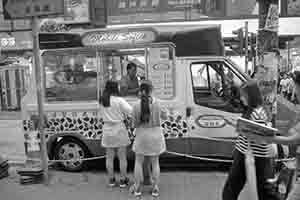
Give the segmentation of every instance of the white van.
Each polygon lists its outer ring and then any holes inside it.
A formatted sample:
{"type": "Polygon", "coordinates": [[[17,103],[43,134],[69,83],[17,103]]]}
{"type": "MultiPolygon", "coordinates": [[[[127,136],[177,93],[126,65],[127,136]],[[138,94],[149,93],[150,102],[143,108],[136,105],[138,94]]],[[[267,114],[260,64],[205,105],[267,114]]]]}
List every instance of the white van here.
{"type": "MultiPolygon", "coordinates": [[[[44,107],[46,119],[45,128],[49,158],[60,160],[104,155],[104,151],[101,147],[101,141],[103,121],[98,110],[99,93],[102,91],[105,81],[109,79],[120,80],[126,73],[126,65],[131,61],[138,65],[137,75],[139,80],[145,78],[151,80],[154,86],[154,95],[160,99],[162,107],[162,128],[167,142],[167,151],[162,157],[172,157],[180,155],[202,156],[208,158],[214,158],[231,159],[234,140],[237,135],[233,123],[242,114],[237,89],[250,78],[244,73],[231,61],[223,56],[224,50],[220,27],[214,25],[202,27],[192,27],[186,30],[176,30],[176,26],[169,29],[162,27],[124,29],[120,30],[112,29],[87,30],[75,31],[67,33],[40,33],[40,42],[45,95],[44,107]]],[[[30,87],[28,93],[22,100],[22,107],[25,138],[37,132],[37,106],[34,74],[32,74],[30,87]]],[[[74,171],[82,169],[84,162],[79,161],[61,163],[64,169],[74,171]]],[[[137,96],[124,96],[129,103],[137,102],[137,96]]],[[[129,157],[132,157],[132,153],[129,149],[129,157]]]]}

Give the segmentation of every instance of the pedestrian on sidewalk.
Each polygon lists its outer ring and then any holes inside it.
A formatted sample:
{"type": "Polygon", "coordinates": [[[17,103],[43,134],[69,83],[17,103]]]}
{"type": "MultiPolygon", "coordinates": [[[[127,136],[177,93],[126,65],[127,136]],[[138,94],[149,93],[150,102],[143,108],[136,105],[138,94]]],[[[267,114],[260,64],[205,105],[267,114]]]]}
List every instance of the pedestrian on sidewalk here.
{"type": "MultiPolygon", "coordinates": [[[[300,122],[298,121],[293,127],[289,129],[287,136],[283,136],[281,135],[286,135],[286,133],[280,133],[277,135],[273,137],[268,136],[262,137],[264,136],[255,136],[256,139],[259,139],[269,143],[275,143],[285,145],[299,145],[300,143],[300,122]]],[[[300,198],[300,183],[299,180],[293,188],[292,186],[292,190],[288,196],[287,200],[299,200],[300,198]]],[[[300,97],[300,71],[294,71],[293,76],[293,78],[295,86],[295,91],[298,97],[299,95],[300,97]]],[[[299,169],[299,157],[300,149],[298,146],[297,153],[297,165],[296,169],[299,169]]]]}
{"type": "Polygon", "coordinates": [[[143,171],[143,164],[145,156],[149,156],[152,169],[153,186],[152,191],[152,196],[159,196],[159,180],[160,174],[159,155],[166,150],[166,146],[165,141],[160,124],[160,106],[158,100],[152,96],[152,85],[150,81],[143,81],[140,86],[140,100],[133,108],[134,123],[136,128],[136,136],[133,145],[133,150],[135,153],[135,165],[134,170],[135,184],[131,187],[131,191],[137,196],[142,195],[143,171]]]}
{"type": "Polygon", "coordinates": [[[288,90],[289,82],[287,74],[286,73],[283,75],[283,79],[281,79],[280,84],[281,92],[284,98],[288,98],[288,90]]]}
{"type": "Polygon", "coordinates": [[[127,147],[131,142],[129,137],[128,132],[123,121],[124,114],[128,115],[132,115],[132,108],[123,98],[118,96],[119,94],[119,86],[117,82],[113,81],[107,81],[104,89],[103,94],[100,99],[100,112],[104,122],[103,129],[103,134],[101,144],[106,150],[106,168],[108,173],[109,181],[109,186],[116,186],[116,180],[114,172],[114,158],[116,154],[119,160],[120,172],[121,177],[119,186],[122,188],[127,186],[129,182],[129,178],[127,176],[127,147]]]}
{"type": "MultiPolygon", "coordinates": [[[[248,181],[253,193],[251,195],[252,199],[257,199],[257,195],[259,200],[278,200],[279,198],[275,190],[275,186],[268,182],[268,179],[274,178],[274,174],[272,158],[272,146],[263,142],[258,142],[250,139],[240,133],[237,139],[233,156],[234,160],[225,184],[222,195],[223,200],[237,200],[239,195],[245,184],[246,180],[248,181]]],[[[251,80],[241,87],[240,92],[240,99],[243,105],[244,109],[242,117],[252,121],[267,122],[267,116],[266,112],[262,106],[263,100],[257,83],[251,80]]]]}

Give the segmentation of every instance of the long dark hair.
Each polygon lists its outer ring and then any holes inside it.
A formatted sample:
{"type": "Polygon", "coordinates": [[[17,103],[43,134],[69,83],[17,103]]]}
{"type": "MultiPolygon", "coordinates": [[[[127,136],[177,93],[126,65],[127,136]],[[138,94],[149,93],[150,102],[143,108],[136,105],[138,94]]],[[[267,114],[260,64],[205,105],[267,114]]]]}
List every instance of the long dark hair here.
{"type": "Polygon", "coordinates": [[[141,101],[141,112],[140,119],[142,123],[148,123],[150,120],[150,115],[151,117],[150,110],[150,106],[151,96],[150,96],[152,89],[152,84],[149,82],[145,82],[140,85],[141,101]]]}
{"type": "Polygon", "coordinates": [[[241,92],[247,95],[247,101],[248,105],[245,106],[245,113],[243,114],[247,115],[247,113],[249,114],[256,108],[260,106],[262,106],[263,102],[263,98],[257,83],[256,81],[248,81],[248,82],[244,84],[241,88],[241,92]]]}
{"type": "Polygon", "coordinates": [[[102,95],[100,95],[99,103],[103,105],[105,107],[109,107],[110,105],[110,99],[111,95],[119,95],[119,90],[118,83],[116,81],[112,81],[110,80],[106,82],[105,88],[102,95]]]}

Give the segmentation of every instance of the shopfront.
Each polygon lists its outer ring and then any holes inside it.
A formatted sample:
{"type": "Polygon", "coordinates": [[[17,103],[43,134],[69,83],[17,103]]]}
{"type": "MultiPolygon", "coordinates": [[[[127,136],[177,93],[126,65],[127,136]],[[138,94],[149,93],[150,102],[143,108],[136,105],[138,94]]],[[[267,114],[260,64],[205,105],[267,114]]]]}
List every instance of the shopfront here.
{"type": "Polygon", "coordinates": [[[10,34],[6,33],[0,33],[0,50],[1,54],[0,59],[0,99],[1,111],[19,111],[21,108],[21,98],[25,95],[28,82],[28,79],[30,75],[31,61],[31,52],[32,48],[31,33],[29,32],[15,32],[10,34]]]}

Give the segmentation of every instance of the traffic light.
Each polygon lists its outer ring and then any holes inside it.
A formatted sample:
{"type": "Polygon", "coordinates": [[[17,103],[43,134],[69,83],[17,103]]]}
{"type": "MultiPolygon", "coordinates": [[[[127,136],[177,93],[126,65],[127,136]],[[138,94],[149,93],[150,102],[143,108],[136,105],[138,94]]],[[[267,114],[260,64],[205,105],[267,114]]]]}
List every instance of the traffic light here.
{"type": "Polygon", "coordinates": [[[235,35],[237,35],[236,39],[237,43],[237,45],[231,47],[238,50],[237,51],[240,53],[243,53],[244,47],[244,35],[243,28],[240,28],[231,32],[235,35]]]}

